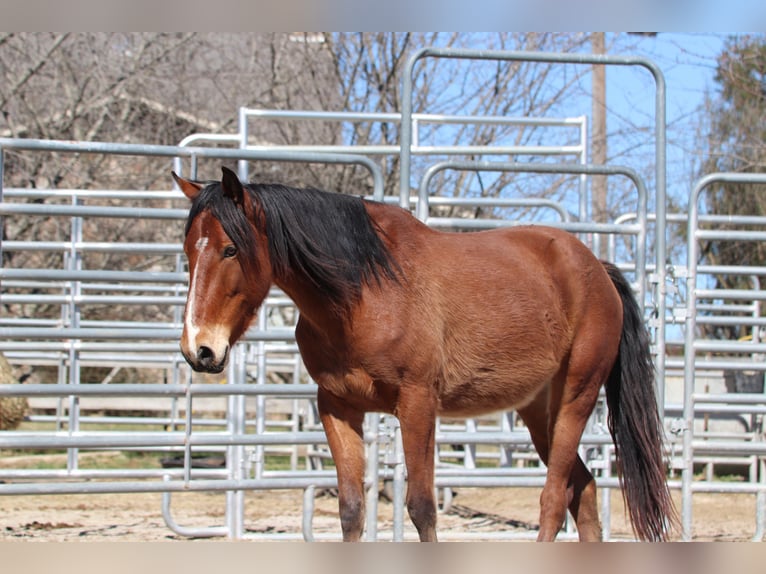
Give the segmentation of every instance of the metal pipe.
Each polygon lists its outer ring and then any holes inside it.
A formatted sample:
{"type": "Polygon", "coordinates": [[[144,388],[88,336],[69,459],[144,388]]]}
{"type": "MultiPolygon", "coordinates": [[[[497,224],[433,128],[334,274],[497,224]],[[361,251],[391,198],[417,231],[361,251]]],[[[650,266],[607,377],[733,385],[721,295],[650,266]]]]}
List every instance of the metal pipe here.
{"type": "Polygon", "coordinates": [[[93,142],[29,139],[0,138],[0,148],[30,151],[41,151],[139,156],[203,158],[238,160],[282,161],[286,162],[359,165],[367,169],[372,177],[375,197],[384,197],[384,183],[380,167],[370,159],[360,155],[324,153],[303,151],[262,149],[231,149],[196,147],[166,146],[159,145],[93,142]]]}

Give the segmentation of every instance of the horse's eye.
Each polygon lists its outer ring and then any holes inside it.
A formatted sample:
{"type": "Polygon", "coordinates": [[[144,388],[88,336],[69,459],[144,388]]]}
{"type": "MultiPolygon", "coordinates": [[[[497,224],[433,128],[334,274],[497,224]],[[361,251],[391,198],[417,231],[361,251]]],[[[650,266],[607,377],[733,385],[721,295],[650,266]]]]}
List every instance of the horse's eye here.
{"type": "Polygon", "coordinates": [[[226,258],[231,258],[236,256],[237,254],[237,250],[236,246],[232,245],[228,245],[224,250],[223,255],[226,258]]]}

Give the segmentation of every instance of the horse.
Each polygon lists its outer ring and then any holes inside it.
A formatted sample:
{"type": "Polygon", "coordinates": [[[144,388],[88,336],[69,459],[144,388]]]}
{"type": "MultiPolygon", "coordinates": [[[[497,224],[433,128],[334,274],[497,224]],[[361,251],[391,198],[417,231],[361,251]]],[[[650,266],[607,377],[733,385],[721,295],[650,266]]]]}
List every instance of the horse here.
{"type": "Polygon", "coordinates": [[[437,506],[434,489],[435,422],[438,416],[469,417],[500,410],[517,410],[548,473],[540,496],[539,541],[554,541],[569,509],[581,541],[601,541],[595,479],[578,454],[578,444],[603,384],[608,408],[608,426],[615,445],[621,488],[634,532],[641,541],[665,541],[677,525],[677,517],[666,481],[662,423],[658,413],[648,332],[629,283],[615,265],[598,260],[585,245],[567,231],[536,225],[463,233],[435,231],[403,209],[351,195],[274,184],[242,183],[234,172],[224,167],[221,181],[198,182],[171,175],[191,202],[184,242],[190,277],[180,347],[185,359],[196,372],[222,372],[233,344],[244,334],[273,284],[279,286],[300,309],[294,335],[305,367],[318,386],[317,408],[336,467],[341,528],[344,542],[362,538],[365,512],[363,419],[367,412],[390,413],[399,419],[407,474],[406,507],[421,541],[436,541],[437,506]]]}

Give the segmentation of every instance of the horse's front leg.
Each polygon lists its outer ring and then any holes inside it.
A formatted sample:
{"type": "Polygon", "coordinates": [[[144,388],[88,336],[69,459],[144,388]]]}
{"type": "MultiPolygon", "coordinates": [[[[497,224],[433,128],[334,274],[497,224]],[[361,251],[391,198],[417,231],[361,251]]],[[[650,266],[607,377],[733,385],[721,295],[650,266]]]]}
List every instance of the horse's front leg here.
{"type": "Polygon", "coordinates": [[[364,413],[353,409],[320,388],[318,392],[318,410],[336,466],[339,498],[339,511],[344,541],[360,541],[363,532],[365,511],[364,480],[365,464],[363,430],[364,413]]]}
{"type": "Polygon", "coordinates": [[[396,413],[400,423],[408,480],[406,503],[410,517],[418,532],[421,542],[437,542],[436,530],[437,510],[434,488],[436,397],[433,389],[426,386],[413,386],[402,388],[396,413]]]}

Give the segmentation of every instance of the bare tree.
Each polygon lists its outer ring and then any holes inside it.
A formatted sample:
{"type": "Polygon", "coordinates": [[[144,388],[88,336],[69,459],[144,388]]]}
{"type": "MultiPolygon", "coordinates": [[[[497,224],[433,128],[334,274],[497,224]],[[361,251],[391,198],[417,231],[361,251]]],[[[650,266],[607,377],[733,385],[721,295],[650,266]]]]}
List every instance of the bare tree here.
{"type": "MultiPolygon", "coordinates": [[[[426,45],[540,51],[575,51],[587,44],[587,35],[553,34],[340,33],[336,34],[44,33],[11,33],[0,36],[0,135],[14,137],[175,144],[193,132],[236,132],[237,107],[398,112],[401,107],[402,71],[412,52],[426,45]]],[[[562,71],[561,67],[523,62],[485,62],[427,59],[415,66],[415,111],[449,114],[513,116],[543,116],[557,111],[588,69],[562,71]]],[[[5,185],[37,188],[170,189],[168,161],[83,154],[78,155],[5,152],[5,185]]],[[[249,130],[255,144],[303,144],[396,145],[400,139],[398,123],[360,123],[347,128],[333,123],[261,121],[249,130]]],[[[369,176],[358,168],[255,163],[250,174],[257,180],[276,180],[359,194],[370,192],[369,176]]],[[[531,187],[524,176],[449,173],[437,182],[442,194],[499,196],[510,194],[558,196],[573,178],[555,177],[531,187]]],[[[420,138],[435,145],[536,144],[543,138],[539,130],[521,126],[462,124],[424,126],[420,138]]],[[[86,239],[137,241],[178,241],[181,231],[146,222],[132,223],[100,219],[86,228],[86,239]]],[[[56,219],[15,218],[4,225],[5,238],[65,240],[70,227],[56,219]]],[[[91,269],[173,268],[173,258],[90,254],[85,264],[91,269]]],[[[4,266],[49,268],[61,266],[61,255],[5,251],[4,266]]],[[[398,156],[380,158],[389,195],[398,192],[398,156]]],[[[215,177],[219,161],[201,167],[202,177],[215,177]]],[[[27,308],[17,313],[43,315],[51,310],[27,308]]],[[[497,215],[475,211],[474,216],[497,215]]]]}
{"type": "MultiPolygon", "coordinates": [[[[310,34],[95,34],[9,34],[0,39],[0,67],[4,80],[0,89],[0,104],[4,118],[0,128],[3,136],[174,144],[193,131],[235,131],[238,106],[286,109],[341,110],[395,112],[400,110],[402,70],[412,51],[427,45],[523,50],[571,51],[580,49],[587,41],[587,35],[555,34],[452,34],[370,33],[310,34]]],[[[435,113],[535,116],[547,115],[573,88],[584,71],[566,74],[557,72],[557,66],[517,62],[430,61],[425,59],[416,69],[415,109],[435,113]]],[[[251,130],[255,142],[269,144],[320,143],[397,144],[398,125],[355,125],[350,132],[332,124],[263,121],[251,130]]],[[[442,144],[535,143],[536,131],[525,128],[463,125],[433,127],[422,135],[442,144]]],[[[81,157],[68,162],[59,160],[55,164],[16,166],[12,173],[40,185],[79,185],[106,177],[96,162],[83,171],[81,157]]],[[[303,178],[320,185],[344,190],[356,183],[344,172],[329,178],[311,168],[303,178]]],[[[388,193],[395,193],[397,163],[394,157],[385,164],[388,193]]],[[[132,184],[143,188],[160,183],[145,170],[145,179],[132,184]]],[[[501,176],[485,193],[492,195],[509,182],[501,176]]],[[[291,167],[288,174],[303,173],[291,167]]],[[[289,170],[276,170],[280,177],[289,170]]],[[[255,168],[255,176],[266,170],[255,168]]]]}

